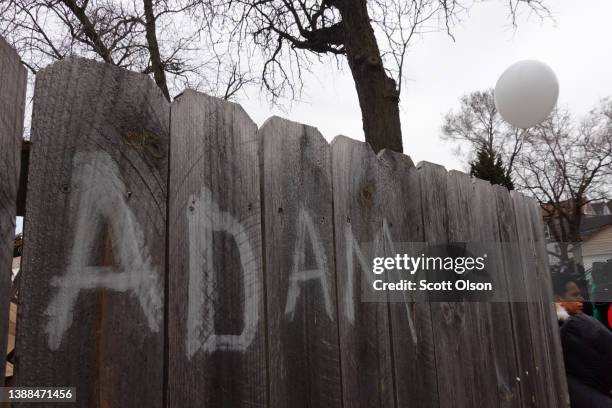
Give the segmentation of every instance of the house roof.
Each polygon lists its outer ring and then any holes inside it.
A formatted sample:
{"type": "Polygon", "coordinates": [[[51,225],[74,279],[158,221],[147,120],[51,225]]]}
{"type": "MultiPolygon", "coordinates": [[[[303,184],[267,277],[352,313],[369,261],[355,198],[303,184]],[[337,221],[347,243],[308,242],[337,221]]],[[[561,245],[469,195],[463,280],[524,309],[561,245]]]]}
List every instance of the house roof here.
{"type": "Polygon", "coordinates": [[[598,232],[607,227],[612,225],[612,215],[607,215],[603,216],[599,215],[597,216],[592,216],[584,217],[581,224],[581,235],[583,239],[587,239],[598,232]]]}
{"type": "Polygon", "coordinates": [[[600,201],[602,202],[595,202],[591,203],[591,206],[596,214],[603,215],[605,207],[606,208],[607,207],[611,214],[612,212],[612,200],[611,200],[607,202],[600,201]]]}
{"type": "Polygon", "coordinates": [[[591,206],[596,214],[600,214],[603,212],[604,206],[607,203],[601,202],[597,202],[595,203],[591,203],[591,206]]]}

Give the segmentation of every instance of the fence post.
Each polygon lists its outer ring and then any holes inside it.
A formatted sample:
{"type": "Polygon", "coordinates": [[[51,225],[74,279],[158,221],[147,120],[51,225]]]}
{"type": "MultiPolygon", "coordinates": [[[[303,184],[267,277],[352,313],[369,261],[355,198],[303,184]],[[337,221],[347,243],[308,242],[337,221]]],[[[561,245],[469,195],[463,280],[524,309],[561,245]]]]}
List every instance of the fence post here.
{"type": "Polygon", "coordinates": [[[270,386],[270,406],[275,407],[342,407],[334,253],[330,148],[320,133],[314,128],[274,117],[267,121],[260,130],[262,169],[262,187],[265,234],[264,245],[266,264],[270,386]]]}
{"type": "Polygon", "coordinates": [[[164,303],[169,106],[161,92],[147,76],[85,59],[66,59],[43,69],[37,74],[32,125],[32,152],[29,171],[24,249],[16,348],[18,355],[15,384],[21,386],[76,386],[77,407],[161,407],[163,399],[164,303]]]}
{"type": "Polygon", "coordinates": [[[0,36],[0,378],[3,385],[5,374],[9,308],[11,289],[11,270],[15,232],[16,203],[19,178],[27,73],[16,53],[0,36]]]}
{"type": "Polygon", "coordinates": [[[187,90],[173,102],[171,109],[171,139],[169,268],[168,407],[208,406],[213,407],[265,407],[267,396],[264,291],[262,255],[259,164],[258,157],[257,127],[239,105],[192,91],[187,90]]]}

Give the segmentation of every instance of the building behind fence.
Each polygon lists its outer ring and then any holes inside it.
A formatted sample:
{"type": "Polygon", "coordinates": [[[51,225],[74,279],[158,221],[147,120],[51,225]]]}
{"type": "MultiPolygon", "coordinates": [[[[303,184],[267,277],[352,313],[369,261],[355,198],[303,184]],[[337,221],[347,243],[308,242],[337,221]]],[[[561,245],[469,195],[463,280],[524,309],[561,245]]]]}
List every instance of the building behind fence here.
{"type": "MultiPolygon", "coordinates": [[[[427,162],[415,166],[407,155],[384,151],[376,156],[367,144],[340,136],[329,145],[315,128],[274,117],[258,128],[239,105],[187,90],[170,105],[148,77],[84,59],[67,59],[43,69],[36,78],[17,330],[14,386],[76,386],[78,407],[538,407],[567,407],[567,391],[553,305],[546,302],[550,289],[538,204],[520,195],[427,162]],[[505,278],[504,291],[529,292],[533,303],[364,303],[359,299],[359,246],[382,233],[403,242],[514,242],[521,252],[497,265],[505,278]]],[[[18,59],[1,42],[0,85],[2,165],[1,224],[12,224],[17,176],[25,81],[18,59]]],[[[14,232],[3,226],[3,269],[11,264],[5,253],[14,232]]],[[[1,281],[3,311],[8,311],[6,279],[1,281]]],[[[2,315],[0,334],[4,340],[7,316],[2,315]]]]}

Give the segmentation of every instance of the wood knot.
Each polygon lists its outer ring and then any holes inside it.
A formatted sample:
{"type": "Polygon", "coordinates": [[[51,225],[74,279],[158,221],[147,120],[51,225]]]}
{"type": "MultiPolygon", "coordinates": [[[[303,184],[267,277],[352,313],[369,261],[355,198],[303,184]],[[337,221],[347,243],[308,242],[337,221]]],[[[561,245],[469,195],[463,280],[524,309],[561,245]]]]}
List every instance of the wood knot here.
{"type": "Polygon", "coordinates": [[[366,186],[361,190],[359,200],[361,205],[368,208],[372,206],[373,200],[373,194],[370,187],[366,186]]]}
{"type": "Polygon", "coordinates": [[[124,143],[131,148],[144,150],[150,154],[153,158],[159,159],[163,157],[162,149],[160,143],[160,137],[156,134],[145,129],[139,130],[129,130],[124,135],[124,143]]]}
{"type": "Polygon", "coordinates": [[[441,306],[441,311],[443,319],[446,324],[450,324],[452,322],[453,318],[453,309],[449,303],[442,303],[441,306]]]}
{"type": "Polygon", "coordinates": [[[460,325],[463,323],[465,312],[464,305],[461,303],[450,303],[444,302],[441,306],[441,311],[444,322],[449,325],[454,324],[460,325]]]}

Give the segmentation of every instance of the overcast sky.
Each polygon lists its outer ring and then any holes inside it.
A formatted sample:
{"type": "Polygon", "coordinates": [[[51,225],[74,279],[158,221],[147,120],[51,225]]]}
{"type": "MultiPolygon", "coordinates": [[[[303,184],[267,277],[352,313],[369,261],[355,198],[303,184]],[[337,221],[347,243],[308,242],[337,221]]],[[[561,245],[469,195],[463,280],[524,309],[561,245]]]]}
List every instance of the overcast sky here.
{"type": "MultiPolygon", "coordinates": [[[[449,109],[458,107],[458,97],[470,91],[493,87],[502,71],[514,62],[524,59],[538,59],[550,65],[560,80],[560,105],[569,107],[576,114],[584,114],[596,104],[601,97],[612,96],[612,24],[608,21],[612,11],[612,0],[568,1],[549,1],[555,20],[542,21],[536,17],[521,19],[516,30],[511,26],[505,1],[491,0],[475,5],[462,25],[454,29],[456,43],[444,33],[426,35],[414,43],[408,57],[405,87],[402,92],[401,114],[404,150],[416,162],[424,160],[444,165],[449,169],[466,170],[465,158],[453,155],[453,145],[439,140],[442,117],[449,109]]],[[[317,127],[328,140],[339,134],[363,140],[362,123],[356,94],[350,72],[332,69],[330,65],[314,66],[314,75],[307,77],[303,103],[297,103],[283,111],[255,98],[239,101],[259,126],[273,114],[317,127]]]]}

